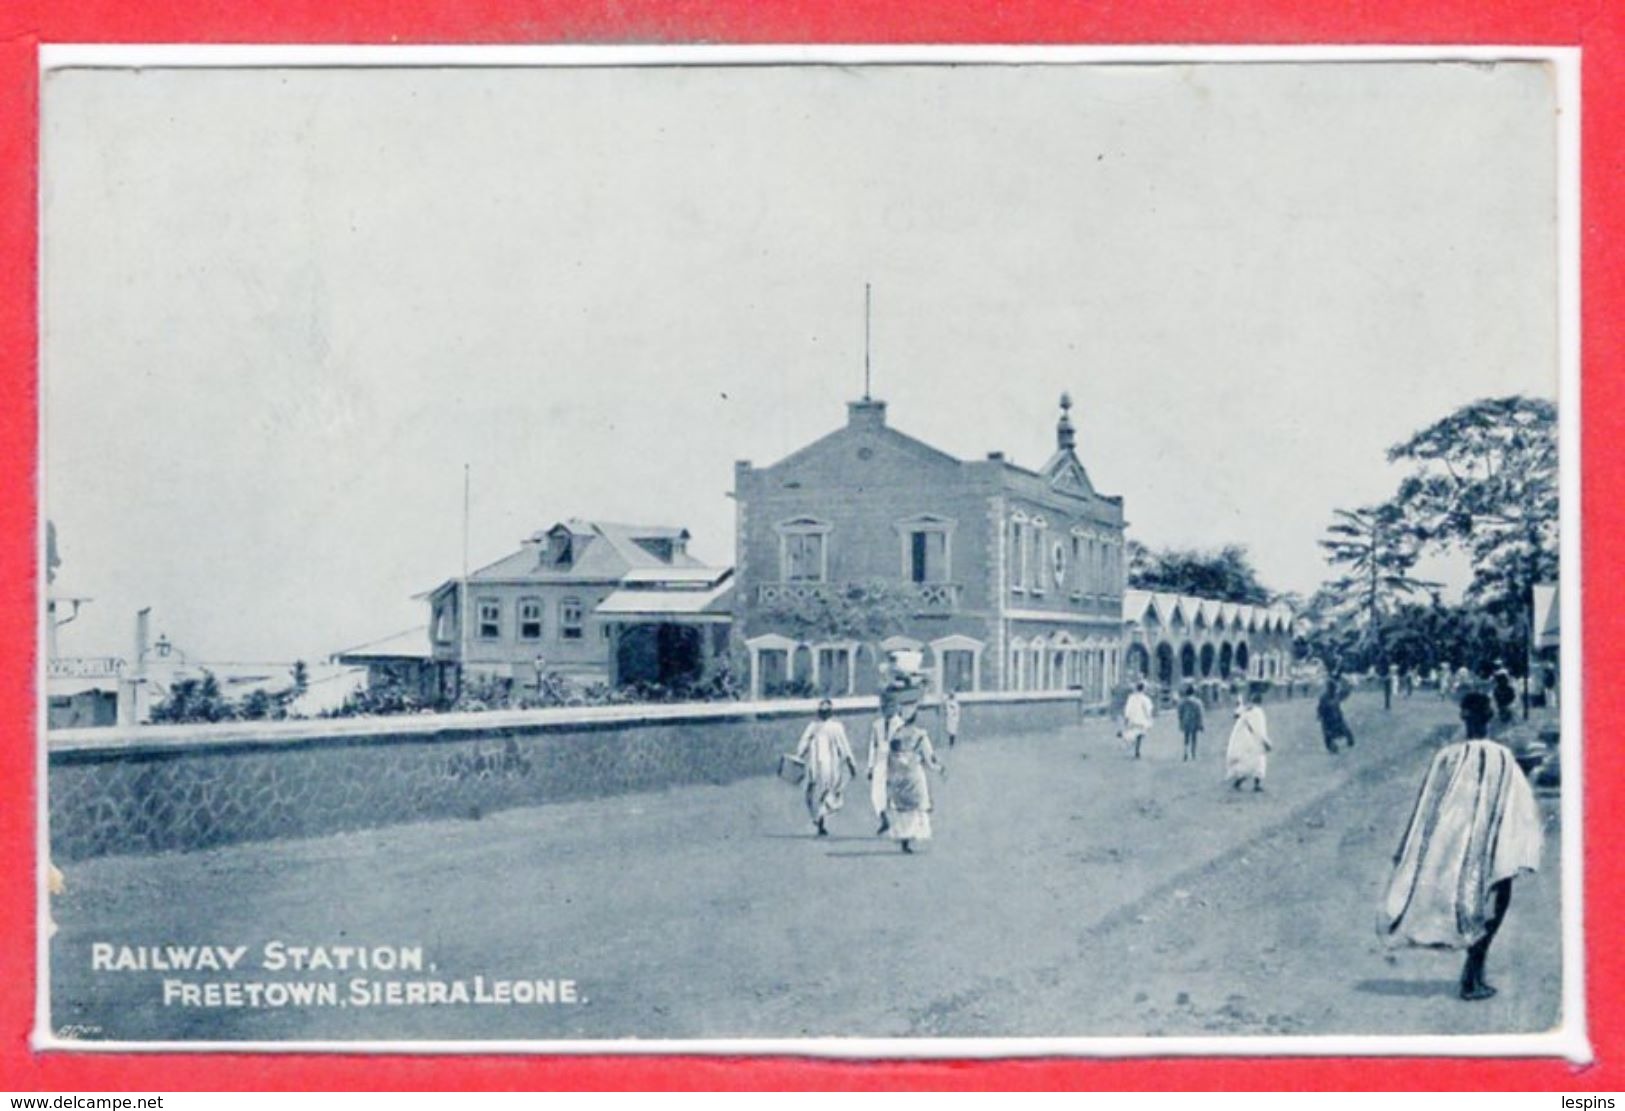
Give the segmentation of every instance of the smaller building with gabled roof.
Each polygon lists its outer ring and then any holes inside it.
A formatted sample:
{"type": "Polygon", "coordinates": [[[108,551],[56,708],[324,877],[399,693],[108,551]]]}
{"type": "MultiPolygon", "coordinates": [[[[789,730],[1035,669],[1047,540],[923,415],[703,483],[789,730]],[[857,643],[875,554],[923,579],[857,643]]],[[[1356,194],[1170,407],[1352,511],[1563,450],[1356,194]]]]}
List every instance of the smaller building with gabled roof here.
{"type": "Polygon", "coordinates": [[[518,695],[539,684],[541,675],[554,672],[583,683],[657,682],[669,684],[700,679],[714,661],[726,657],[731,569],[710,566],[688,553],[689,531],[677,526],[628,524],[571,518],[526,537],[516,551],[461,578],[450,578],[423,596],[430,608],[429,650],[443,684],[442,697],[454,699],[458,683],[469,678],[503,681],[518,695]]]}

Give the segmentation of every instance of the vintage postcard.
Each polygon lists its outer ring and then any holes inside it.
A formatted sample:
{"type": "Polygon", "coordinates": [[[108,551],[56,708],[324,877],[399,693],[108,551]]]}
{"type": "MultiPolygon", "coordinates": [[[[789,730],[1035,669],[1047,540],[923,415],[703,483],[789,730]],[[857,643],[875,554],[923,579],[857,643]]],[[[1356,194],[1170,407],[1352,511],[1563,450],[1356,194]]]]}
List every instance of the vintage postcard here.
{"type": "Polygon", "coordinates": [[[521,48],[65,47],[46,48],[41,84],[41,966],[36,1045],[51,1049],[788,1052],[850,1056],[1419,1053],[1586,1057],[1580,868],[1576,54],[1528,49],[521,48]]]}

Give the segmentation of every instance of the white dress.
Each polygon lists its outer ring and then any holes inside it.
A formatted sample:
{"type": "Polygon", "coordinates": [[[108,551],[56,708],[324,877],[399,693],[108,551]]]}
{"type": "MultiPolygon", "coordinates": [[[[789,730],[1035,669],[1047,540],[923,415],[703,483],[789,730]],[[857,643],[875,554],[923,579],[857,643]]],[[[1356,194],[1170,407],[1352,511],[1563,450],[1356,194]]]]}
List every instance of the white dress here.
{"type": "Polygon", "coordinates": [[[1269,740],[1265,715],[1261,707],[1251,705],[1239,713],[1229,738],[1226,753],[1226,775],[1229,780],[1257,779],[1262,780],[1266,774],[1269,740]]]}

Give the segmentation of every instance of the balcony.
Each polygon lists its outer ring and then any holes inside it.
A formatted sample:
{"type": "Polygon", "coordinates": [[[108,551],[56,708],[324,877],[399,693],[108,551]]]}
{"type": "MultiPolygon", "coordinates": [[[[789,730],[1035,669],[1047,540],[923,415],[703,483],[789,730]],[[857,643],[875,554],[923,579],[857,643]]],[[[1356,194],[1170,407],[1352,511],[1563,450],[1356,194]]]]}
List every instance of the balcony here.
{"type": "MultiPolygon", "coordinates": [[[[815,599],[836,597],[852,588],[861,588],[867,584],[859,582],[799,582],[795,583],[763,583],[758,585],[755,599],[758,606],[765,609],[774,609],[802,604],[815,599]]],[[[914,600],[913,616],[947,616],[959,611],[963,586],[958,583],[891,583],[887,585],[912,593],[914,600]]]]}

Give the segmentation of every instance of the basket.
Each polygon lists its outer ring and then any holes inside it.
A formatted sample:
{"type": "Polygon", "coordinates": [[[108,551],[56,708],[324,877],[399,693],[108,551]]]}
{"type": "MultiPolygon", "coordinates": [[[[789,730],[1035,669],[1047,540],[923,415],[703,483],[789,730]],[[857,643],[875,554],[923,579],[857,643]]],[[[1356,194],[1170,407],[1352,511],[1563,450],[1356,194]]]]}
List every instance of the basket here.
{"type": "Polygon", "coordinates": [[[792,755],[784,754],[779,757],[777,772],[779,778],[792,785],[799,786],[805,778],[806,768],[804,761],[792,755]]]}

